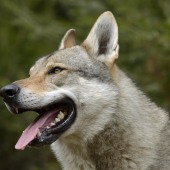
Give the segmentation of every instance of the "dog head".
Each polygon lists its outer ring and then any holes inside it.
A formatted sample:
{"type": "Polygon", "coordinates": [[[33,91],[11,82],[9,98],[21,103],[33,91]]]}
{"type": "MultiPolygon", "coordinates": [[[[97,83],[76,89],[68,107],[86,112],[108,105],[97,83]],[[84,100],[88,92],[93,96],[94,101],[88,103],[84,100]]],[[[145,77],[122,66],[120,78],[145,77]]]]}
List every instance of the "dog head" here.
{"type": "Polygon", "coordinates": [[[9,111],[17,114],[29,111],[36,111],[39,115],[25,130],[16,145],[16,149],[23,149],[28,145],[35,146],[39,146],[52,143],[57,140],[60,136],[64,138],[74,134],[79,135],[80,137],[85,139],[90,138],[103,128],[104,125],[111,119],[111,115],[114,111],[117,101],[117,88],[113,81],[110,71],[114,66],[114,62],[118,55],[118,28],[115,20],[111,12],[104,12],[97,20],[84,42],[80,45],[76,45],[75,36],[75,31],[72,29],[67,32],[61,42],[61,44],[58,50],[38,60],[30,70],[29,77],[15,82],[2,88],[0,93],[9,111]]]}

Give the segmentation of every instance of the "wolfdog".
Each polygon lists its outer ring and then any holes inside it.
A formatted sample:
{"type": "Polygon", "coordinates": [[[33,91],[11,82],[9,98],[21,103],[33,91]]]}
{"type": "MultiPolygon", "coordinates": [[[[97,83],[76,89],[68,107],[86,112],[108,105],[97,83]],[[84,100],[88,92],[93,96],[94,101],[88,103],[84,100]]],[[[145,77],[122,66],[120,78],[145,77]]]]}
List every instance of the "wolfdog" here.
{"type": "Polygon", "coordinates": [[[166,170],[170,169],[170,138],[169,117],[167,113],[158,107],[148,99],[120,69],[114,62],[118,57],[119,48],[118,41],[118,27],[114,17],[111,12],[104,12],[96,21],[89,34],[81,45],[76,45],[74,29],[68,30],[62,40],[58,50],[38,60],[30,70],[28,78],[20,80],[1,88],[0,93],[8,110],[16,114],[22,113],[28,111],[34,111],[38,113],[38,117],[24,130],[20,138],[15,146],[16,149],[23,149],[28,146],[33,146],[37,147],[50,144],[56,156],[61,163],[64,170],[166,170]]]}

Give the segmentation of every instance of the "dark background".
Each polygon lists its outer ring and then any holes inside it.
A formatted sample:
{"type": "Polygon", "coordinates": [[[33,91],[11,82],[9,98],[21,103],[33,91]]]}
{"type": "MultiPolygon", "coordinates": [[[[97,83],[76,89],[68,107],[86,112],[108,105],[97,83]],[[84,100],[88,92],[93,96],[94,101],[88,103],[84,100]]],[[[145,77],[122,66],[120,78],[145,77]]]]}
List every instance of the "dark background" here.
{"type": "MultiPolygon", "coordinates": [[[[138,87],[144,91],[151,99],[166,110],[170,112],[170,9],[170,0],[165,0],[161,1],[157,0],[144,0],[140,1],[130,0],[93,0],[70,0],[66,1],[62,0],[4,0],[0,2],[0,87],[9,83],[15,80],[23,78],[27,75],[29,69],[36,59],[57,49],[63,35],[69,28],[73,28],[77,29],[77,41],[82,42],[85,38],[94,22],[101,13],[107,10],[112,11],[116,18],[119,28],[119,36],[120,52],[118,64],[136,83],[138,87]]],[[[18,116],[14,116],[8,112],[1,99],[0,102],[0,165],[0,170],[14,170],[18,169],[27,170],[56,170],[58,166],[57,162],[49,147],[45,147],[40,149],[32,149],[28,148],[23,151],[18,151],[13,148],[22,131],[36,115],[33,112],[18,116]]]]}

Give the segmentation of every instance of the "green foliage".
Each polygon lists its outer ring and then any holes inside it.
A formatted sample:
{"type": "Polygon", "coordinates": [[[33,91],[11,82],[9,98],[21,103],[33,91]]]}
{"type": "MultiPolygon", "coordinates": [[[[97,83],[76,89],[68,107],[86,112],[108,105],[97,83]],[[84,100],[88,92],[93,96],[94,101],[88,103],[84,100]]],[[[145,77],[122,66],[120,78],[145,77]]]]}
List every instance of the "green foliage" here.
{"type": "MultiPolygon", "coordinates": [[[[168,0],[161,1],[149,0],[138,1],[130,0],[127,1],[123,0],[107,0],[103,1],[99,0],[67,0],[69,1],[57,0],[46,1],[44,0],[27,0],[23,1],[19,0],[5,0],[0,3],[0,41],[0,87],[13,81],[27,76],[29,68],[34,62],[38,58],[57,49],[59,45],[62,36],[66,30],[73,27],[77,29],[77,41],[80,42],[85,38],[96,18],[103,12],[107,10],[112,11],[116,18],[119,26],[119,33],[120,55],[118,63],[137,84],[143,90],[159,105],[170,111],[170,50],[169,46],[170,40],[170,13],[168,0]]],[[[11,170],[19,169],[26,170],[36,170],[45,169],[52,170],[57,169],[57,163],[53,155],[50,151],[49,147],[38,149],[27,149],[23,151],[18,151],[14,150],[14,145],[25,126],[35,117],[34,113],[25,114],[17,117],[13,116],[7,112],[1,100],[0,105],[1,110],[0,125],[1,142],[0,149],[0,169],[11,170]]]]}

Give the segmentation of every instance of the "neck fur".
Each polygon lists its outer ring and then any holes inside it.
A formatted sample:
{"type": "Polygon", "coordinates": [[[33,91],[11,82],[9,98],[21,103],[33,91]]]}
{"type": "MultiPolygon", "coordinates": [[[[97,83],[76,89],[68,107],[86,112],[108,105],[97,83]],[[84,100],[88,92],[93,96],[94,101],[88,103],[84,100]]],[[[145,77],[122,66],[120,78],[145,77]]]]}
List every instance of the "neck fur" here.
{"type": "Polygon", "coordinates": [[[148,168],[154,162],[158,144],[160,140],[160,132],[164,127],[168,120],[167,114],[160,109],[145,96],[142,92],[138,90],[130,79],[126,77],[126,75],[115,66],[111,69],[112,73],[113,79],[116,84],[118,88],[119,93],[118,98],[118,103],[114,113],[112,113],[111,118],[107,123],[108,124],[103,125],[102,130],[100,130],[88,140],[84,140],[79,136],[77,135],[57,140],[56,142],[52,144],[52,150],[56,153],[57,157],[61,162],[63,166],[64,170],[74,169],[75,170],[106,170],[104,169],[111,170],[114,168],[123,170],[134,169],[140,169],[144,170],[148,168]]]}

